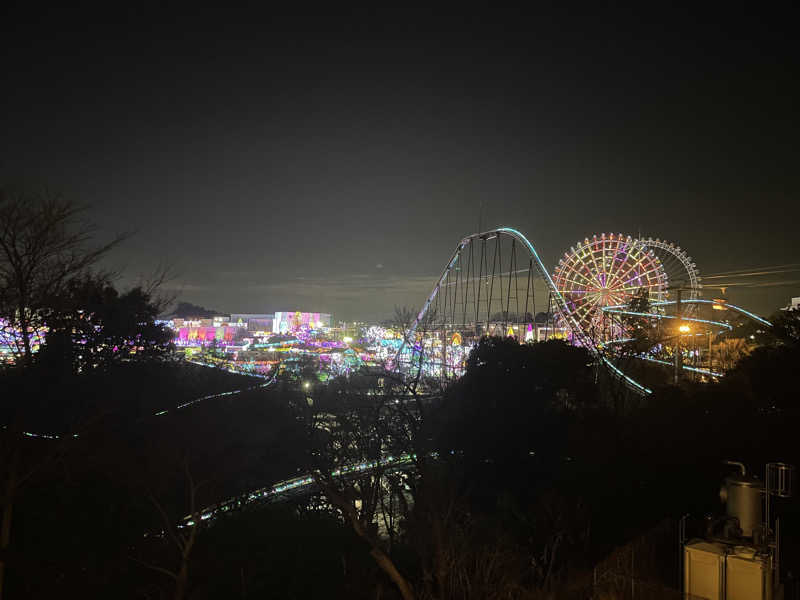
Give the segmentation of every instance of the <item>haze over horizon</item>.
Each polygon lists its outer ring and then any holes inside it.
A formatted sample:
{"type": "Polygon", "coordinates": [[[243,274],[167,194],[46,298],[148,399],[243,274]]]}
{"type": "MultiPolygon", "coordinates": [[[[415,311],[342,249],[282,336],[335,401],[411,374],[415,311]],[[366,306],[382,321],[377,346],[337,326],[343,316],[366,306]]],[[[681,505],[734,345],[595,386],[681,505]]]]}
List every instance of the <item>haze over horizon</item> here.
{"type": "MultiPolygon", "coordinates": [[[[539,15],[498,23],[492,19],[428,20],[426,25],[375,16],[324,20],[271,15],[248,24],[199,23],[166,16],[162,24],[129,22],[54,29],[5,20],[4,87],[0,181],[42,185],[89,204],[101,239],[121,230],[137,233],[112,256],[112,265],[126,272],[126,283],[150,272],[161,259],[175,264],[178,277],[172,284],[180,300],[230,312],[323,311],[345,320],[388,318],[396,306],[421,306],[457,242],[478,227],[511,226],[528,236],[549,268],[577,241],[600,231],[657,237],[678,243],[692,255],[702,274],[800,262],[796,231],[800,217],[798,155],[796,49],[789,22],[696,16],[640,17],[605,13],[586,17],[539,15]]],[[[730,300],[767,315],[800,293],[794,273],[786,285],[728,290],[730,300]]]]}

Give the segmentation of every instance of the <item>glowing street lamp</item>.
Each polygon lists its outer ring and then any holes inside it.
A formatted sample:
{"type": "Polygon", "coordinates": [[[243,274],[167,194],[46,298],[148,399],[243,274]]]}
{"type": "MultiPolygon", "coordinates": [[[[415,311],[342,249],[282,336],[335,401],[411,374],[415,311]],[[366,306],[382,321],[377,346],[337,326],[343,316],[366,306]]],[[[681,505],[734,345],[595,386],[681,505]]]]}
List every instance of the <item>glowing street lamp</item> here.
{"type": "Polygon", "coordinates": [[[680,372],[682,368],[682,362],[681,335],[688,334],[691,330],[689,325],[685,323],[681,323],[678,328],[680,333],[676,338],[674,353],[674,370],[673,381],[674,385],[678,385],[680,372]]]}

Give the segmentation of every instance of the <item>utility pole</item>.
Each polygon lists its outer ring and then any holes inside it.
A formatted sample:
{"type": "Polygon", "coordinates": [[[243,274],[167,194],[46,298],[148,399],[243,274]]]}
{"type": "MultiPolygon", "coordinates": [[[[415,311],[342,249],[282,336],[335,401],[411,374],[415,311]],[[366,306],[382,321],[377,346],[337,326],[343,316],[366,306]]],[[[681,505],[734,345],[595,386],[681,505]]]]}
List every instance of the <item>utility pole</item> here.
{"type": "Polygon", "coordinates": [[[442,340],[442,362],[441,377],[442,381],[446,381],[447,377],[447,325],[445,322],[444,329],[441,335],[442,335],[441,342],[442,340]]]}
{"type": "Polygon", "coordinates": [[[673,384],[677,386],[679,384],[680,374],[682,368],[681,341],[681,335],[682,333],[680,328],[681,308],[682,288],[678,287],[676,290],[677,294],[676,303],[676,319],[677,323],[676,340],[673,351],[674,357],[674,369],[673,384]]]}
{"type": "Polygon", "coordinates": [[[673,367],[674,365],[673,381],[674,385],[678,385],[683,367],[682,362],[682,335],[686,334],[691,332],[691,328],[687,325],[683,323],[682,293],[685,291],[690,292],[697,292],[694,288],[686,286],[684,282],[676,285],[668,287],[668,290],[676,292],[676,305],[675,316],[676,324],[673,367]]]}
{"type": "Polygon", "coordinates": [[[712,344],[712,335],[709,329],[708,336],[708,370],[713,373],[713,367],[712,344]]]}

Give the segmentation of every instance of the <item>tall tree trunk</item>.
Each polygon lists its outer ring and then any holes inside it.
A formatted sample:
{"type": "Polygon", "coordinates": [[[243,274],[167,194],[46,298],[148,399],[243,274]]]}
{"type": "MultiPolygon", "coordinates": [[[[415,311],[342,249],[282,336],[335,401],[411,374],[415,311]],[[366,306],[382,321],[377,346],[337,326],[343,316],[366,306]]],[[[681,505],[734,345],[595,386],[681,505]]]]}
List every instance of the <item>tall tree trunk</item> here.
{"type": "MultiPolygon", "coordinates": [[[[3,552],[7,549],[10,539],[10,533],[13,510],[13,502],[10,498],[6,500],[3,510],[2,531],[0,535],[0,548],[3,552]]],[[[4,580],[6,565],[4,560],[0,560],[0,600],[3,598],[4,580]]]]}
{"type": "Polygon", "coordinates": [[[19,308],[19,316],[20,328],[23,340],[24,360],[23,364],[29,366],[32,362],[32,352],[29,334],[29,321],[24,304],[21,304],[19,308]]]}
{"type": "Polygon", "coordinates": [[[438,514],[432,513],[433,520],[432,527],[433,540],[434,544],[433,553],[434,571],[438,592],[441,598],[447,595],[448,570],[446,558],[447,552],[445,545],[445,536],[443,530],[443,525],[438,514]]]}
{"type": "Polygon", "coordinates": [[[188,581],[188,561],[184,559],[182,561],[180,569],[176,577],[174,600],[183,600],[185,595],[188,581]]]}
{"type": "MultiPolygon", "coordinates": [[[[3,506],[2,524],[0,526],[0,550],[5,554],[10,542],[10,535],[13,512],[13,502],[16,489],[16,474],[18,456],[17,451],[14,451],[8,466],[8,473],[4,497],[3,506]]],[[[6,568],[5,560],[0,557],[0,600],[3,598],[4,584],[4,579],[6,568]]]]}
{"type": "Polygon", "coordinates": [[[386,553],[379,548],[374,546],[370,553],[380,568],[386,573],[399,589],[403,600],[414,600],[415,596],[411,587],[407,580],[402,576],[386,553]]]}
{"type": "Polygon", "coordinates": [[[394,582],[401,594],[403,600],[415,600],[415,595],[411,586],[407,580],[399,571],[387,553],[381,549],[377,542],[360,520],[355,507],[331,486],[317,479],[317,483],[321,486],[328,499],[336,506],[341,509],[345,516],[350,522],[356,534],[367,542],[371,546],[370,554],[380,568],[394,582]]]}

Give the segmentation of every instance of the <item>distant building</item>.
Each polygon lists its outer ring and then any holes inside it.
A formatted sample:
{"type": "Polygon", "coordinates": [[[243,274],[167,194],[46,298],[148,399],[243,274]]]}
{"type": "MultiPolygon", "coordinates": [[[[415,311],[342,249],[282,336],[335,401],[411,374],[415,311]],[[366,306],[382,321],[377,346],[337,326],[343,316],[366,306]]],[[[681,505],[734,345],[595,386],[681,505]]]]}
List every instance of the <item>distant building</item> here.
{"type": "Polygon", "coordinates": [[[331,328],[332,315],[325,313],[316,313],[295,311],[275,312],[272,331],[275,333],[289,333],[304,330],[327,328],[331,328]]]}
{"type": "Polygon", "coordinates": [[[230,314],[230,323],[235,324],[241,323],[247,328],[248,332],[255,332],[260,331],[265,332],[269,332],[273,331],[273,323],[275,315],[272,313],[261,313],[259,314],[245,313],[230,314]]]}
{"type": "Polygon", "coordinates": [[[570,333],[567,327],[550,325],[537,325],[535,337],[536,341],[544,341],[552,339],[568,339],[570,333]]]}
{"type": "Polygon", "coordinates": [[[800,297],[793,297],[791,300],[790,305],[786,308],[790,310],[795,310],[800,309],[800,297]]]}
{"type": "Polygon", "coordinates": [[[217,316],[210,318],[201,318],[191,319],[173,318],[169,324],[175,332],[175,342],[179,345],[187,346],[204,345],[215,342],[228,345],[245,337],[248,323],[243,320],[236,320],[230,319],[226,316],[217,316]]]}
{"type": "Polygon", "coordinates": [[[229,343],[234,341],[237,336],[238,328],[227,326],[202,325],[198,326],[189,325],[189,326],[184,325],[175,327],[176,337],[174,341],[180,345],[204,345],[214,341],[218,342],[229,343]]]}

